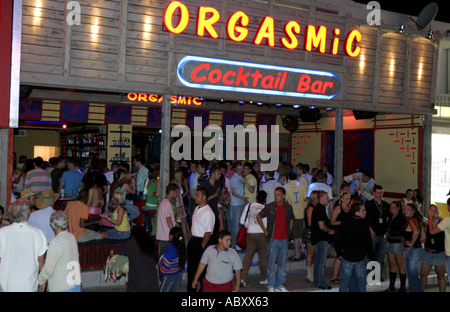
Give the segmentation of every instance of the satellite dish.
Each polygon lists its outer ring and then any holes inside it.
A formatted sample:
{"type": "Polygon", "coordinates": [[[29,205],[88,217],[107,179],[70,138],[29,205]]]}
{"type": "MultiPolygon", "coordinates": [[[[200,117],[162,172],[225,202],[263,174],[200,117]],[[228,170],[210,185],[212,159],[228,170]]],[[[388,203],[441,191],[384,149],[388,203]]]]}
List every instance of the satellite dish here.
{"type": "Polygon", "coordinates": [[[419,31],[424,29],[433,21],[437,14],[438,10],[438,4],[435,2],[431,2],[433,3],[430,3],[420,12],[418,16],[417,21],[415,21],[411,18],[415,23],[419,31]]]}

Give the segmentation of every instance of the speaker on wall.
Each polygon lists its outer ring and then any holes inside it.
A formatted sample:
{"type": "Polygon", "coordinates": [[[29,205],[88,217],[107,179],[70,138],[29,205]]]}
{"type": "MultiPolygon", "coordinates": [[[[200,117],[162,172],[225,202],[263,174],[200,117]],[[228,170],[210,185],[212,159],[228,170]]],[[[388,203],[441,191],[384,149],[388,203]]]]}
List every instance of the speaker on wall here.
{"type": "Polygon", "coordinates": [[[361,111],[353,110],[353,114],[355,118],[355,119],[359,120],[364,119],[370,119],[374,118],[377,114],[376,112],[371,112],[361,111]]]}
{"type": "Polygon", "coordinates": [[[317,108],[312,108],[314,109],[308,108],[304,109],[299,110],[300,116],[300,120],[301,118],[302,122],[316,122],[321,119],[320,110],[317,108]]]}
{"type": "Polygon", "coordinates": [[[24,99],[29,97],[33,89],[31,86],[25,85],[20,85],[20,99],[24,99]]]}

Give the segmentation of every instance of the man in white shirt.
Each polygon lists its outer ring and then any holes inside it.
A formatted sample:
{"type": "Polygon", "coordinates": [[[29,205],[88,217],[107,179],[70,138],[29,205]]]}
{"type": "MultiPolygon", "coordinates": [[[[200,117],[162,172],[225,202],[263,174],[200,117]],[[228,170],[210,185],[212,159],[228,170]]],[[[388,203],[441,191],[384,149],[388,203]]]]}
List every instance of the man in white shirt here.
{"type": "Polygon", "coordinates": [[[137,194],[142,194],[145,182],[148,178],[148,169],[144,166],[145,161],[143,157],[139,155],[136,155],[133,159],[133,163],[134,169],[135,167],[137,171],[136,182],[136,186],[137,194]]]}
{"type": "MultiPolygon", "coordinates": [[[[323,191],[327,193],[329,197],[329,201],[333,201],[333,199],[332,188],[326,183],[327,181],[327,173],[323,170],[319,170],[316,175],[316,178],[317,182],[314,182],[309,185],[308,190],[307,197],[309,198],[312,192],[315,191],[323,191]]],[[[326,206],[327,210],[327,214],[329,218],[331,216],[330,205],[331,204],[327,204],[326,206]]]]}
{"type": "Polygon", "coordinates": [[[11,225],[0,228],[0,292],[38,292],[38,273],[43,268],[45,261],[45,254],[48,245],[45,236],[41,230],[28,224],[27,219],[30,212],[30,208],[26,199],[19,199],[10,206],[9,214],[10,218],[13,223],[11,225]]]}
{"type": "MultiPolygon", "coordinates": [[[[196,289],[192,288],[192,283],[194,279],[198,265],[201,259],[203,252],[210,243],[210,239],[214,229],[215,219],[214,213],[207,203],[208,199],[208,193],[206,189],[200,187],[197,190],[195,196],[195,201],[198,206],[195,209],[192,218],[192,223],[191,232],[192,236],[187,247],[187,261],[189,264],[187,270],[188,275],[187,292],[196,292],[196,289]]],[[[198,281],[200,286],[205,274],[204,271],[198,281]]],[[[202,287],[200,287],[200,292],[202,291],[202,287]]]]}
{"type": "MultiPolygon", "coordinates": [[[[253,203],[248,203],[245,208],[240,220],[240,224],[244,224],[247,229],[247,248],[244,257],[242,261],[243,267],[241,283],[241,286],[246,287],[248,280],[247,278],[252,261],[256,252],[258,253],[258,261],[260,272],[260,284],[264,285],[268,283],[267,276],[267,240],[262,229],[257,220],[257,216],[265,206],[267,194],[264,190],[260,190],[257,195],[257,202],[253,203]]],[[[267,227],[267,218],[262,219],[264,227],[267,227]]]]}
{"type": "Polygon", "coordinates": [[[265,203],[266,205],[274,201],[275,201],[274,194],[275,189],[282,186],[274,177],[274,171],[266,171],[265,174],[265,182],[261,184],[260,189],[265,191],[267,194],[266,202],[265,203]]]}

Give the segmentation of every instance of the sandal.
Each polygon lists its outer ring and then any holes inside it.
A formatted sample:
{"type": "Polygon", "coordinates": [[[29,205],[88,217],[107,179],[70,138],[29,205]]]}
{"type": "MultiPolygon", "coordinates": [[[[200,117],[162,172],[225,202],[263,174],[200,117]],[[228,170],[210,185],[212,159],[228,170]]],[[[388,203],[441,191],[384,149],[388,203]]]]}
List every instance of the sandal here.
{"type": "Polygon", "coordinates": [[[340,283],[340,279],[338,278],[331,280],[332,283],[339,284],[340,283]]]}

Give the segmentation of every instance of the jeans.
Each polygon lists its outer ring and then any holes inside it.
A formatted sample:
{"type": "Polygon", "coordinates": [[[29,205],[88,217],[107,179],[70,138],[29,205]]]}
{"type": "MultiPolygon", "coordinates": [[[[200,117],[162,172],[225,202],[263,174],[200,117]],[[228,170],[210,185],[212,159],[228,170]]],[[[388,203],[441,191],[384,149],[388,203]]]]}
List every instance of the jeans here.
{"type": "Polygon", "coordinates": [[[341,262],[340,274],[341,274],[339,291],[342,292],[354,291],[355,292],[366,292],[366,280],[367,272],[366,270],[367,260],[366,258],[361,261],[357,262],[353,262],[342,259],[341,262]]]}
{"type": "Polygon", "coordinates": [[[235,248],[236,246],[237,235],[239,231],[240,225],[240,218],[244,210],[245,206],[246,205],[240,205],[236,206],[230,206],[228,210],[227,211],[227,217],[229,229],[228,230],[231,234],[231,248],[235,248]]]}
{"type": "Polygon", "coordinates": [[[140,214],[139,208],[135,205],[134,205],[132,200],[127,200],[126,203],[126,207],[128,215],[130,222],[139,216],[140,214]]]}
{"type": "Polygon", "coordinates": [[[419,275],[419,271],[421,264],[423,256],[423,249],[419,247],[419,248],[404,247],[404,251],[403,256],[405,264],[406,271],[408,279],[409,288],[411,292],[423,292],[419,275]]]}
{"type": "Polygon", "coordinates": [[[162,276],[160,276],[161,287],[160,292],[179,292],[181,279],[182,279],[182,273],[181,271],[174,275],[162,276]]]}
{"type": "Polygon", "coordinates": [[[382,235],[377,235],[374,241],[373,242],[373,246],[375,255],[375,259],[380,265],[381,271],[383,266],[383,265],[387,247],[387,240],[384,236],[384,234],[380,234],[382,235]]]}
{"type": "Polygon", "coordinates": [[[288,249],[288,240],[280,240],[272,239],[268,244],[268,264],[267,268],[268,282],[268,287],[273,287],[278,288],[284,285],[286,278],[285,266],[286,264],[288,249]],[[276,273],[275,270],[275,266],[278,262],[276,273]]]}
{"type": "MultiPolygon", "coordinates": [[[[450,256],[447,256],[446,254],[445,258],[446,272],[450,272],[450,256]]],[[[450,286],[450,278],[448,278],[448,283],[450,286]]],[[[446,274],[449,275],[449,273],[446,274]]]]}
{"type": "Polygon", "coordinates": [[[152,219],[155,215],[156,214],[144,213],[144,227],[147,231],[150,236],[151,234],[153,229],[152,228],[152,219]]]}
{"type": "Polygon", "coordinates": [[[68,289],[69,290],[61,291],[62,292],[81,292],[81,284],[79,285],[77,285],[72,288],[68,289]]]}
{"type": "Polygon", "coordinates": [[[315,250],[314,257],[314,286],[318,287],[319,288],[327,288],[329,284],[325,281],[324,276],[324,272],[326,264],[328,247],[328,242],[326,241],[320,241],[314,245],[315,250]]]}

